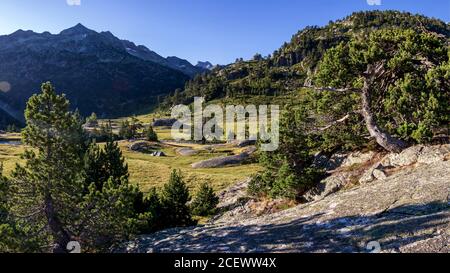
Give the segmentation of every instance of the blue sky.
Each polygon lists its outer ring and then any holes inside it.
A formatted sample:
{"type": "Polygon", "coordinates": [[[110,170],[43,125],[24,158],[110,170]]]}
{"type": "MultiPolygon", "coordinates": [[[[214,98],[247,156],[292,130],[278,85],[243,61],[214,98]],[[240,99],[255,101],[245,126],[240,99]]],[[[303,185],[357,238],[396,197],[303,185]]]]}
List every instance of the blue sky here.
{"type": "Polygon", "coordinates": [[[266,55],[278,48],[300,29],[308,25],[324,25],[331,20],[339,19],[355,11],[377,9],[392,9],[424,14],[450,22],[450,0],[279,0],[0,0],[0,34],[9,34],[18,29],[31,30],[39,32],[48,31],[55,33],[79,23],[98,31],[109,30],[120,38],[130,40],[147,46],[163,56],[176,56],[187,59],[195,64],[199,60],[208,60],[215,64],[224,64],[232,62],[238,57],[249,58],[257,52],[266,55]],[[368,1],[382,1],[380,6],[369,6],[368,1]]]}

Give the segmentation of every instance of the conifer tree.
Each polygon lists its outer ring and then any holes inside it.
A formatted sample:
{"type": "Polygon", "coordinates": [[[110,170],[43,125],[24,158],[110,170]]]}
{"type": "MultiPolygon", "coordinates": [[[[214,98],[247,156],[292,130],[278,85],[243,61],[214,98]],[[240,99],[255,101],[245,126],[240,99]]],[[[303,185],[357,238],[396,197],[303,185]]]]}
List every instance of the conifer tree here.
{"type": "Polygon", "coordinates": [[[197,192],[191,205],[192,213],[198,216],[208,216],[214,214],[217,206],[219,202],[219,199],[212,188],[206,183],[202,183],[199,187],[197,192]]]}
{"type": "Polygon", "coordinates": [[[158,141],[158,136],[154,130],[152,126],[148,126],[150,127],[147,127],[144,133],[145,133],[145,137],[146,137],[148,141],[156,141],[154,142],[158,141]]]}
{"type": "Polygon", "coordinates": [[[96,113],[93,112],[86,120],[86,125],[90,127],[97,127],[99,125],[98,120],[96,113]]]}
{"type": "Polygon", "coordinates": [[[127,181],[129,177],[128,166],[117,142],[109,140],[104,147],[104,151],[101,156],[100,160],[103,162],[106,173],[107,178],[111,178],[117,180],[118,180],[124,177],[127,181]]]}
{"type": "Polygon", "coordinates": [[[163,208],[164,212],[163,216],[164,226],[169,227],[188,226],[193,224],[191,217],[189,208],[187,204],[191,199],[188,188],[183,179],[180,171],[174,170],[171,174],[169,182],[165,185],[162,191],[161,196],[161,201],[163,208]]]}
{"type": "Polygon", "coordinates": [[[129,174],[127,165],[120,149],[117,143],[110,139],[102,150],[95,142],[91,144],[84,157],[85,167],[85,179],[84,184],[86,193],[81,204],[81,210],[83,214],[83,221],[78,232],[84,240],[84,244],[94,251],[101,250],[110,246],[110,244],[126,239],[129,235],[138,231],[142,225],[144,211],[142,206],[143,200],[143,196],[137,186],[130,185],[128,180],[129,174]]]}
{"type": "MultiPolygon", "coordinates": [[[[449,58],[447,40],[435,34],[408,29],[388,29],[373,32],[367,36],[354,38],[349,42],[341,44],[327,51],[319,65],[315,77],[316,89],[324,92],[341,93],[355,93],[360,94],[360,99],[353,99],[359,107],[342,114],[348,117],[359,112],[364,119],[367,130],[380,146],[391,152],[399,152],[406,147],[408,142],[414,141],[419,142],[429,141],[433,134],[433,130],[448,124],[448,115],[442,115],[447,111],[450,98],[448,74],[449,68],[449,58]]],[[[331,105],[327,108],[332,110],[336,108],[331,105]]],[[[334,98],[330,104],[336,103],[334,98]]]]}
{"type": "Polygon", "coordinates": [[[79,114],[69,111],[69,101],[62,95],[57,95],[50,82],[42,86],[42,92],[30,98],[25,114],[27,125],[23,132],[24,142],[32,148],[23,153],[24,165],[17,165],[8,184],[8,219],[13,225],[3,231],[9,234],[8,248],[18,251],[38,251],[62,253],[67,252],[67,244],[71,241],[78,241],[82,247],[82,251],[93,252],[106,250],[114,243],[128,238],[134,231],[134,201],[140,190],[128,184],[128,170],[119,148],[116,143],[109,141],[103,151],[94,143],[87,148],[79,114]]]}
{"type": "MultiPolygon", "coordinates": [[[[29,228],[28,236],[41,239],[44,246],[48,244],[53,252],[65,252],[67,244],[73,239],[73,228],[78,219],[76,209],[82,198],[82,161],[79,156],[83,145],[83,135],[80,118],[69,110],[69,104],[64,95],[57,95],[51,83],[44,83],[40,94],[33,95],[28,101],[25,116],[27,125],[23,132],[24,143],[31,147],[22,155],[26,162],[23,166],[18,165],[12,175],[11,186],[10,206],[13,213],[20,220],[19,224],[29,228]]],[[[23,241],[28,239],[23,237],[23,241]]]]}
{"type": "Polygon", "coordinates": [[[7,180],[2,174],[3,167],[0,163],[0,252],[6,252],[10,251],[11,245],[8,241],[8,238],[12,237],[12,229],[8,221],[8,211],[7,204],[6,199],[7,201],[8,187],[7,180]]]}

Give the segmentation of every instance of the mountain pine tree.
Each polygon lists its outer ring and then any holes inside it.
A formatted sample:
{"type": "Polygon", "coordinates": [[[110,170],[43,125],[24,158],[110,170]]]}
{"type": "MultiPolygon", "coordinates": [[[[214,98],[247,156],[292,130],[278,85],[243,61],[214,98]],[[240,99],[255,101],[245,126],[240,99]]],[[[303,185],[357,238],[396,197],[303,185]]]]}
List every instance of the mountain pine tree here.
{"type": "Polygon", "coordinates": [[[147,127],[144,133],[146,138],[147,138],[148,141],[158,141],[158,136],[154,130],[152,126],[148,126],[150,127],[147,127]]]}
{"type": "MultiPolygon", "coordinates": [[[[80,118],[69,110],[69,104],[64,95],[57,95],[54,89],[50,83],[44,83],[40,94],[34,95],[29,99],[25,113],[27,125],[23,132],[23,142],[32,148],[28,150],[22,155],[26,162],[23,166],[18,165],[12,174],[10,198],[9,202],[12,214],[18,219],[19,224],[29,229],[27,236],[41,239],[43,249],[48,245],[53,252],[65,252],[68,242],[74,239],[73,230],[78,219],[77,208],[82,199],[82,161],[79,156],[83,145],[83,135],[80,118]]],[[[23,238],[24,242],[29,238],[23,238]]]]}
{"type": "Polygon", "coordinates": [[[7,197],[8,193],[8,182],[6,178],[2,174],[3,167],[0,163],[0,252],[7,252],[12,251],[11,246],[11,242],[8,242],[9,238],[13,237],[13,231],[8,219],[7,197]]]}
{"type": "Polygon", "coordinates": [[[162,191],[161,196],[161,201],[164,213],[163,217],[164,227],[171,227],[188,226],[194,223],[191,217],[189,208],[187,204],[191,199],[188,188],[182,178],[180,171],[174,170],[171,174],[169,182],[165,185],[162,191]]]}
{"type": "Polygon", "coordinates": [[[278,197],[283,197],[291,199],[298,199],[303,194],[317,183],[323,175],[322,170],[312,166],[314,159],[312,151],[314,148],[310,140],[310,136],[307,134],[309,130],[307,120],[307,111],[303,106],[299,108],[287,105],[280,121],[280,139],[279,148],[273,152],[261,152],[259,160],[264,170],[256,175],[251,181],[248,188],[249,194],[259,197],[263,196],[278,197]]]}
{"type": "Polygon", "coordinates": [[[57,95],[50,82],[42,85],[42,92],[30,98],[25,114],[27,125],[23,132],[24,143],[32,147],[22,155],[26,164],[17,166],[9,183],[7,205],[9,222],[14,224],[8,229],[2,228],[2,234],[7,231],[11,239],[8,243],[8,248],[20,251],[50,251],[60,253],[67,252],[67,244],[71,241],[78,241],[85,252],[105,251],[114,243],[128,238],[134,232],[134,202],[140,191],[128,183],[128,170],[120,150],[116,143],[108,142],[103,150],[94,143],[87,148],[85,144],[86,140],[79,115],[69,111],[69,101],[62,95],[57,95]],[[37,242],[39,246],[31,249],[37,242]]]}
{"type": "Polygon", "coordinates": [[[96,143],[92,143],[86,153],[84,159],[85,182],[84,182],[86,194],[81,205],[81,210],[84,214],[83,223],[80,227],[79,233],[83,239],[84,245],[95,251],[101,250],[108,247],[114,243],[127,238],[127,236],[137,231],[142,224],[143,218],[140,214],[146,213],[142,208],[143,195],[136,186],[130,185],[128,180],[129,174],[127,165],[120,149],[117,143],[110,139],[102,149],[96,143]]]}
{"type": "MultiPolygon", "coordinates": [[[[398,152],[407,146],[406,142],[414,141],[419,142],[429,141],[433,135],[433,131],[448,124],[448,115],[442,114],[447,112],[450,99],[449,61],[449,48],[446,44],[446,40],[435,33],[422,32],[409,29],[404,30],[394,29],[373,31],[369,36],[357,37],[346,43],[342,43],[327,51],[319,65],[315,78],[315,84],[322,87],[316,89],[326,92],[340,93],[344,92],[350,93],[355,92],[360,94],[359,109],[347,109],[351,111],[341,114],[346,116],[361,113],[370,136],[374,138],[380,146],[389,151],[398,152]]],[[[331,104],[327,109],[336,110],[331,104]]]]}
{"type": "Polygon", "coordinates": [[[98,119],[96,113],[92,113],[86,120],[86,125],[89,127],[98,127],[99,123],[98,124],[98,119]]]}
{"type": "Polygon", "coordinates": [[[199,187],[197,192],[191,205],[191,208],[193,215],[202,216],[208,216],[214,214],[217,206],[219,202],[219,198],[214,192],[214,190],[206,183],[202,183],[199,187]]]}

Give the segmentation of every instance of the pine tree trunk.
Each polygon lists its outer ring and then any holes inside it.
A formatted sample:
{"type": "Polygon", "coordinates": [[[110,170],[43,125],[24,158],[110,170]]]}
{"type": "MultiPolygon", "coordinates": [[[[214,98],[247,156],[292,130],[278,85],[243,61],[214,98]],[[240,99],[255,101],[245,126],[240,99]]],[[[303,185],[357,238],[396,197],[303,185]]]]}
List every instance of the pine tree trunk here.
{"type": "Polygon", "coordinates": [[[71,241],[70,236],[64,229],[61,224],[57,216],[54,206],[52,197],[48,193],[45,199],[45,212],[49,227],[54,240],[53,253],[67,253],[67,244],[71,241]]]}
{"type": "Polygon", "coordinates": [[[393,137],[388,133],[381,129],[378,125],[376,121],[373,113],[371,109],[371,105],[370,84],[366,78],[362,92],[362,114],[364,118],[366,125],[371,137],[375,138],[378,144],[388,151],[398,153],[407,147],[406,143],[400,140],[393,137]]]}

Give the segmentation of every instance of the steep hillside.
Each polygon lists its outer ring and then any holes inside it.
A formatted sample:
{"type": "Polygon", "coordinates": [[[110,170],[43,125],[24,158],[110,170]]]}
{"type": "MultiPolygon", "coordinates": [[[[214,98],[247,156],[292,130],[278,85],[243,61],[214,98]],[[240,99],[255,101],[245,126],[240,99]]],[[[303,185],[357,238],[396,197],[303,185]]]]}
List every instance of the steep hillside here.
{"type": "Polygon", "coordinates": [[[432,32],[444,37],[450,38],[450,25],[439,20],[397,11],[375,11],[371,12],[358,12],[335,22],[330,22],[326,27],[307,27],[293,36],[290,42],[286,43],[272,54],[266,57],[256,54],[253,60],[247,61],[239,59],[234,63],[225,67],[214,69],[212,73],[198,76],[186,84],[184,90],[178,90],[175,95],[166,100],[166,105],[191,102],[194,96],[202,96],[209,100],[228,98],[243,100],[256,96],[269,96],[262,101],[270,102],[273,96],[290,93],[305,85],[305,80],[307,80],[316,67],[319,61],[327,50],[336,46],[342,42],[347,42],[354,37],[365,37],[375,30],[392,28],[399,29],[411,28],[421,32],[432,32]]]}
{"type": "Polygon", "coordinates": [[[5,104],[18,111],[22,111],[28,98],[40,89],[40,84],[45,81],[51,81],[60,92],[66,93],[73,106],[77,108],[85,115],[95,112],[104,117],[112,117],[132,113],[141,109],[147,109],[157,102],[157,97],[166,95],[171,91],[184,85],[185,81],[190,77],[204,70],[196,67],[184,60],[174,57],[166,59],[160,56],[143,46],[136,46],[132,42],[120,40],[109,32],[98,33],[79,24],[56,35],[47,32],[41,33],[20,30],[10,35],[0,36],[0,81],[9,83],[10,89],[0,93],[0,100],[5,104]]]}

